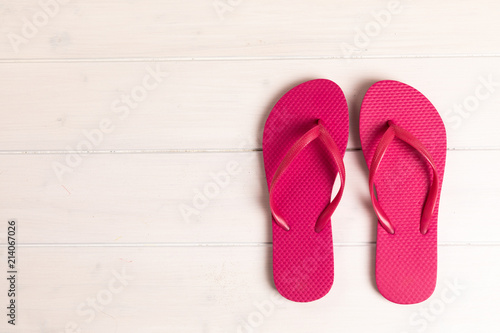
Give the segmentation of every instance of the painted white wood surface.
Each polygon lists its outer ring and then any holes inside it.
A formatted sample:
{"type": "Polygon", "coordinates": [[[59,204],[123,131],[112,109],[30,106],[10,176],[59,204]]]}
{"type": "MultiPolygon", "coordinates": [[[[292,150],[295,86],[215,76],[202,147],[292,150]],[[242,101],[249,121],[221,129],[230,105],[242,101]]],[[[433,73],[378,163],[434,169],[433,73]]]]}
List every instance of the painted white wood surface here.
{"type": "MultiPolygon", "coordinates": [[[[7,326],[4,311],[0,309],[0,332],[300,332],[493,332],[499,327],[500,229],[500,131],[500,84],[499,3],[491,1],[359,1],[355,3],[328,0],[298,1],[101,1],[23,0],[0,2],[0,222],[0,272],[6,272],[6,220],[19,219],[18,327],[7,326]],[[281,95],[299,82],[319,77],[331,79],[341,86],[348,100],[351,116],[349,150],[346,154],[347,186],[333,223],[335,250],[335,281],[332,291],[322,300],[308,304],[291,303],[277,296],[272,281],[270,221],[261,149],[261,135],[268,112],[281,95]],[[423,92],[438,109],[447,126],[449,152],[439,218],[439,278],[433,298],[419,305],[402,306],[389,303],[379,294],[374,283],[375,221],[367,191],[367,171],[359,144],[357,120],[363,95],[371,84],[382,79],[402,80],[423,92]],[[213,177],[237,166],[237,170],[202,207],[195,207],[196,193],[214,185],[213,177]],[[123,98],[133,93],[139,100],[126,109],[123,98]],[[186,218],[179,209],[189,207],[198,212],[186,218]],[[72,165],[58,176],[53,168],[72,165]]],[[[5,309],[7,280],[0,278],[0,308],[5,309]]]]}
{"type": "Polygon", "coordinates": [[[3,18],[0,35],[15,34],[27,39],[16,50],[8,38],[1,38],[2,59],[35,58],[51,59],[135,57],[256,57],[261,56],[280,57],[285,56],[326,57],[436,55],[500,55],[500,44],[496,43],[500,26],[497,15],[500,9],[500,3],[488,0],[465,1],[363,0],[353,5],[325,0],[302,1],[298,0],[277,1],[251,0],[196,0],[184,5],[174,1],[142,1],[65,1],[51,18],[44,19],[38,0],[6,1],[0,8],[3,18]],[[235,4],[221,18],[213,4],[219,2],[235,4]]]}
{"type": "MultiPolygon", "coordinates": [[[[271,227],[268,197],[261,152],[243,153],[90,154],[82,155],[82,164],[63,176],[63,182],[59,181],[52,167],[53,163],[64,162],[66,156],[58,154],[31,155],[3,155],[0,182],[3,186],[0,192],[1,197],[8,198],[8,205],[2,208],[4,215],[18,218],[22,224],[22,241],[31,244],[76,244],[95,243],[99,244],[176,243],[258,243],[271,242],[271,227]],[[233,164],[237,165],[237,171],[230,176],[226,169],[233,164]]],[[[500,151],[469,150],[465,151],[449,151],[439,216],[439,239],[442,244],[500,242],[499,205],[500,200],[498,164],[500,151]]],[[[375,216],[371,208],[367,182],[368,172],[361,151],[349,151],[345,158],[347,181],[342,203],[334,215],[333,229],[335,242],[339,244],[364,243],[375,242],[375,216]]]]}
{"type": "Polygon", "coordinates": [[[328,78],[340,85],[346,95],[351,111],[349,148],[360,148],[357,121],[362,98],[369,86],[378,80],[391,79],[403,81],[422,91],[436,106],[447,126],[449,148],[500,148],[500,111],[500,57],[485,58],[425,58],[334,60],[199,61],[158,62],[20,63],[0,64],[0,110],[7,115],[3,120],[3,129],[0,133],[1,150],[83,150],[77,146],[86,139],[84,132],[93,132],[103,119],[109,119],[113,128],[98,143],[90,145],[90,150],[117,150],[210,149],[261,148],[261,138],[266,117],[272,107],[282,94],[298,83],[315,78],[328,78]],[[151,71],[164,73],[168,77],[146,80],[153,87],[142,100],[140,93],[144,78],[149,79],[151,71]],[[137,103],[130,96],[132,108],[122,98],[136,93],[137,103]]]}
{"type": "MultiPolygon", "coordinates": [[[[20,288],[20,332],[63,332],[66,327],[78,328],[85,332],[293,332],[328,332],[334,330],[342,332],[441,332],[450,328],[453,332],[493,332],[499,323],[497,301],[500,246],[439,246],[439,276],[435,293],[427,302],[415,305],[403,306],[388,302],[376,290],[373,271],[374,245],[359,246],[335,246],[335,280],[331,292],[320,300],[308,304],[289,302],[276,295],[272,280],[271,270],[272,246],[170,247],[27,247],[20,250],[22,256],[20,288]]],[[[5,288],[3,278],[0,287],[5,288]]]]}

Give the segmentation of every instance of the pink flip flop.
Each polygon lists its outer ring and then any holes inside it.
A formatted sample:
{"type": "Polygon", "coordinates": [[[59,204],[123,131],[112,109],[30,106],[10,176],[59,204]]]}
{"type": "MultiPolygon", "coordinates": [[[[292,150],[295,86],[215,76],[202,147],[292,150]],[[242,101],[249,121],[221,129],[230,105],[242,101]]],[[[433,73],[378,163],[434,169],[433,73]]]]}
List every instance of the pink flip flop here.
{"type": "Polygon", "coordinates": [[[303,83],[290,90],[275,105],[266,122],[263,137],[263,154],[273,221],[273,272],[276,289],[287,299],[298,302],[309,302],[320,298],[327,294],[333,283],[333,250],[330,218],[339,202],[344,188],[345,170],[342,159],[347,145],[349,120],[347,103],[341,89],[333,82],[323,79],[319,79],[303,83]],[[334,182],[338,173],[341,180],[340,189],[335,198],[330,202],[334,182]]]}
{"type": "Polygon", "coordinates": [[[369,183],[372,204],[378,218],[376,261],[376,280],[379,291],[387,299],[398,304],[414,304],[426,300],[434,291],[437,273],[437,225],[439,201],[446,159],[446,132],[441,117],[429,100],[416,89],[397,81],[380,81],[371,86],[364,97],[360,114],[360,136],[362,148],[369,170],[369,183]]]}

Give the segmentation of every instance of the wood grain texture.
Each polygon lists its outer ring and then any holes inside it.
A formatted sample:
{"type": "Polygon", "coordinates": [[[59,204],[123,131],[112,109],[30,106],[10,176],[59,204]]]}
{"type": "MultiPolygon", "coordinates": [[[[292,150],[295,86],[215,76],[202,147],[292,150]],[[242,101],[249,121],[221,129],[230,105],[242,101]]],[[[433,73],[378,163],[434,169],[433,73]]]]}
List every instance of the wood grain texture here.
{"type": "MultiPolygon", "coordinates": [[[[247,325],[255,332],[289,331],[293,332],[328,331],[333,327],[342,332],[414,332],[424,329],[429,332],[439,332],[448,329],[458,332],[474,331],[480,322],[495,326],[499,324],[498,307],[494,293],[497,288],[500,269],[497,264],[500,246],[442,246],[438,249],[440,263],[436,291],[426,303],[402,306],[388,302],[378,292],[374,284],[373,264],[375,246],[335,246],[335,279],[331,292],[319,301],[306,304],[290,302],[276,295],[272,279],[271,264],[271,246],[229,247],[46,247],[38,248],[26,247],[19,249],[23,259],[20,269],[23,273],[19,282],[21,292],[19,329],[23,332],[64,332],[65,326],[78,327],[84,332],[243,332],[252,332],[247,325]]],[[[3,332],[7,328],[3,319],[0,323],[3,332]]],[[[6,281],[1,279],[0,288],[5,289],[6,281]]]]}
{"type": "Polygon", "coordinates": [[[264,123],[275,102],[291,87],[306,80],[323,77],[334,81],[342,87],[348,101],[351,117],[349,148],[360,148],[358,123],[359,111],[364,94],[371,84],[384,79],[402,80],[420,90],[438,109],[447,126],[449,149],[500,148],[500,133],[497,129],[500,118],[497,106],[500,102],[500,58],[432,58],[426,59],[412,58],[407,59],[319,60],[217,61],[146,62],[55,63],[26,63],[0,64],[0,111],[4,116],[0,134],[1,150],[114,150],[215,149],[260,148],[264,123]],[[82,144],[107,118],[111,129],[89,145],[82,144]],[[151,87],[150,91],[142,88],[144,84],[151,87]]]}
{"type": "MultiPolygon", "coordinates": [[[[65,174],[61,183],[57,178],[52,167],[54,163],[64,163],[66,156],[57,154],[39,155],[2,155],[1,196],[8,199],[8,205],[2,208],[5,216],[18,219],[21,226],[23,242],[35,244],[99,243],[103,244],[206,243],[259,243],[271,241],[271,226],[267,187],[263,170],[262,153],[248,153],[136,154],[98,154],[82,155],[82,164],[65,174]],[[227,171],[235,169],[232,175],[227,171]]],[[[495,161],[500,160],[500,151],[449,151],[439,216],[439,239],[441,243],[474,243],[493,242],[500,245],[500,227],[498,223],[500,192],[497,187],[500,181],[495,161]]],[[[346,153],[345,162],[347,173],[346,189],[340,206],[333,216],[333,231],[335,244],[375,242],[376,220],[369,201],[366,166],[361,151],[346,153]]]]}
{"type": "Polygon", "coordinates": [[[16,34],[28,40],[15,48],[6,36],[0,40],[0,53],[2,58],[30,59],[35,58],[65,59],[70,58],[163,57],[253,57],[266,56],[279,57],[300,56],[341,57],[414,55],[418,56],[441,55],[500,55],[500,45],[495,42],[500,26],[497,16],[500,4],[486,0],[472,2],[395,0],[361,1],[354,6],[327,0],[302,1],[298,0],[278,1],[230,1],[235,5],[223,11],[222,17],[214,7],[215,1],[197,0],[181,6],[177,2],[148,0],[139,2],[103,1],[94,0],[83,2],[72,1],[60,6],[58,12],[44,20],[42,9],[37,0],[7,1],[0,8],[4,18],[0,31],[0,35],[16,34]],[[23,34],[24,18],[32,23],[34,27],[23,34]]]}

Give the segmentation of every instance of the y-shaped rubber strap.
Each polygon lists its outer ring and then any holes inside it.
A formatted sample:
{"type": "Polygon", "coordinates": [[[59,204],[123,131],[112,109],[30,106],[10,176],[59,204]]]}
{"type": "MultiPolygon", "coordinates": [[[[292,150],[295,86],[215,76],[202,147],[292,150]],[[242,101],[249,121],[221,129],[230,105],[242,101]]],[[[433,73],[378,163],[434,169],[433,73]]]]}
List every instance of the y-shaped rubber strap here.
{"type": "Polygon", "coordinates": [[[388,121],[388,128],[382,137],[375,151],[372,161],[369,174],[369,182],[371,201],[378,218],[381,225],[388,233],[392,234],[396,233],[394,227],[379,203],[375,194],[374,181],[376,173],[384,155],[393,139],[397,137],[411,146],[419,152],[427,161],[431,166],[433,170],[433,180],[422,211],[420,225],[420,233],[426,234],[437,203],[439,180],[439,176],[435,165],[432,156],[420,141],[412,134],[403,128],[396,125],[391,121],[388,121]]]}
{"type": "Polygon", "coordinates": [[[291,228],[278,211],[274,201],[275,187],[281,177],[297,156],[314,140],[319,138],[331,155],[340,175],[341,182],[341,186],[337,194],[330,204],[325,208],[318,218],[315,225],[315,231],[320,232],[326,225],[339,203],[343,193],[345,184],[345,168],[343,162],[342,155],[339,150],[333,139],[323,125],[322,121],[318,120],[316,125],[295,142],[293,146],[289,150],[281,162],[276,171],[271,182],[270,191],[270,205],[273,217],[276,223],[287,231],[291,228]]]}

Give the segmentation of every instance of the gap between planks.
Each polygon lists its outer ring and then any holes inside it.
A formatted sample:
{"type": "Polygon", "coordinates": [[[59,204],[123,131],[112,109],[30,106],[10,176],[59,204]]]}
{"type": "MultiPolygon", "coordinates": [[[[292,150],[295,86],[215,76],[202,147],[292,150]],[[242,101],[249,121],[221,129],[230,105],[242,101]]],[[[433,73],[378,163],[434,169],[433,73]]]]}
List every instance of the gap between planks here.
{"type": "MultiPolygon", "coordinates": [[[[173,242],[167,242],[165,243],[61,243],[55,244],[33,243],[20,243],[15,246],[20,247],[29,248],[42,247],[268,247],[272,246],[272,242],[206,242],[202,243],[196,242],[177,243],[173,242]]],[[[439,247],[468,246],[500,246],[500,242],[444,242],[438,244],[439,247]]],[[[363,247],[376,245],[376,242],[353,242],[337,243],[333,242],[334,247],[363,247]]],[[[0,243],[0,246],[7,246],[7,243],[0,243]]]]}
{"type": "Polygon", "coordinates": [[[243,57],[233,56],[225,57],[221,56],[217,57],[190,57],[186,56],[180,57],[127,57],[97,58],[68,58],[64,59],[50,58],[36,58],[30,59],[14,58],[0,59],[0,63],[86,63],[109,62],[178,62],[201,61],[257,61],[270,60],[268,61],[287,60],[358,60],[381,59],[407,59],[438,58],[491,58],[500,57],[498,53],[490,54],[454,54],[406,55],[378,55],[354,56],[350,57],[344,56],[265,56],[243,57]]]}
{"type": "MultiPolygon", "coordinates": [[[[68,150],[24,150],[0,151],[0,155],[47,155],[70,154],[117,154],[147,154],[190,153],[241,153],[262,152],[262,148],[250,148],[246,149],[236,148],[230,148],[226,149],[128,149],[106,150],[92,150],[88,151],[68,150]]],[[[498,147],[459,147],[447,148],[447,151],[496,151],[500,150],[500,146],[498,147]]],[[[361,151],[361,148],[347,148],[346,152],[354,152],[361,151]]]]}

